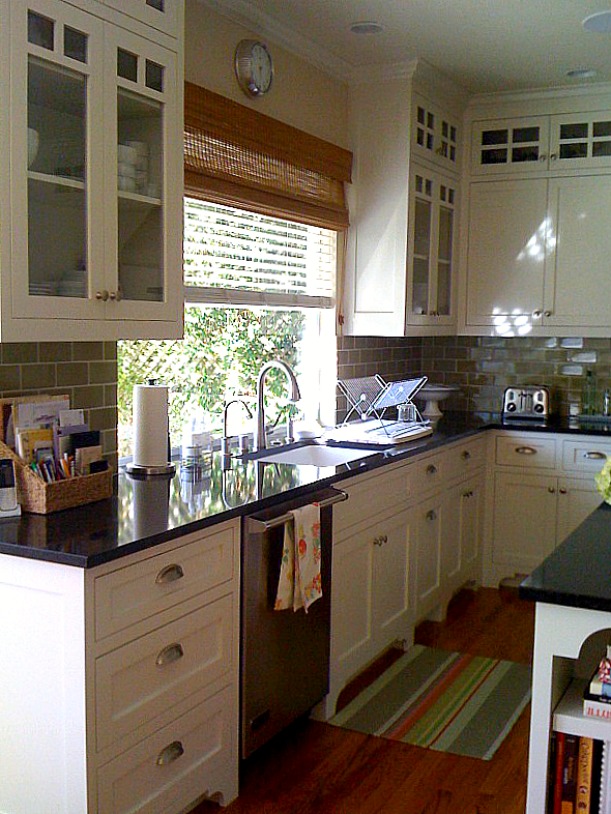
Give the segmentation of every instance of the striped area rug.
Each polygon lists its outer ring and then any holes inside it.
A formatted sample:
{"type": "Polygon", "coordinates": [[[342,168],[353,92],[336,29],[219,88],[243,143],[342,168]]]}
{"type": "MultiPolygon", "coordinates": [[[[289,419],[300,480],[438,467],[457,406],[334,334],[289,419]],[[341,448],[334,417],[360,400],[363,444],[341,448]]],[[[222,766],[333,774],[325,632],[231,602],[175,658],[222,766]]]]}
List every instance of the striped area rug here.
{"type": "Polygon", "coordinates": [[[328,722],[333,725],[440,751],[490,760],[530,700],[531,670],[528,665],[414,645],[348,705],[328,722]]]}

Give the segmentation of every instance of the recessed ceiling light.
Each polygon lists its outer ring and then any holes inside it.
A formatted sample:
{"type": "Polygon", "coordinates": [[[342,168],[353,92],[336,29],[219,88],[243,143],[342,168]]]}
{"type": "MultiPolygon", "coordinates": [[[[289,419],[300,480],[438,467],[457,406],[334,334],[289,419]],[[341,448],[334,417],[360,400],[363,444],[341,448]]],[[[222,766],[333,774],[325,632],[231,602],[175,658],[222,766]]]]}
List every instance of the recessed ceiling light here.
{"type": "Polygon", "coordinates": [[[597,74],[596,70],[592,69],[584,68],[580,68],[567,71],[566,74],[567,77],[575,79],[580,79],[593,78],[597,74]]]}
{"type": "Polygon", "coordinates": [[[607,10],[588,15],[582,22],[583,27],[588,31],[599,33],[611,33],[611,10],[607,10]]]}
{"type": "Polygon", "coordinates": [[[361,21],[350,24],[350,31],[355,34],[364,35],[368,35],[381,33],[383,30],[383,26],[375,21],[361,21]]]}

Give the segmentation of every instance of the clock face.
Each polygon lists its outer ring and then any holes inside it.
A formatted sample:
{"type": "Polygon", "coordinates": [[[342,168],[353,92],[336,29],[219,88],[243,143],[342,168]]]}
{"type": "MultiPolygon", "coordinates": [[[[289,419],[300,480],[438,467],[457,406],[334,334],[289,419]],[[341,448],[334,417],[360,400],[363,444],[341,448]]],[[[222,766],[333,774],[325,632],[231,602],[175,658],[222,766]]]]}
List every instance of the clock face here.
{"type": "Polygon", "coordinates": [[[235,56],[235,70],[238,81],[245,93],[250,96],[259,96],[267,92],[271,87],[273,76],[273,68],[271,54],[263,43],[252,40],[242,40],[237,46],[235,56]]]}

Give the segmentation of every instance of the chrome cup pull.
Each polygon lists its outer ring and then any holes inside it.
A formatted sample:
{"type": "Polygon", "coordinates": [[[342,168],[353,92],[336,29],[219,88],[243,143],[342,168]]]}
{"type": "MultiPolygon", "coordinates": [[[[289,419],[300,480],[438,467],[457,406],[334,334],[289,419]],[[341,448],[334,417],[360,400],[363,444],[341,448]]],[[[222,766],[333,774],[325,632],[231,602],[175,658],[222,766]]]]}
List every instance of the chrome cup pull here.
{"type": "Polygon", "coordinates": [[[162,667],[180,660],[184,655],[184,651],[180,643],[176,642],[167,646],[160,651],[156,658],[156,664],[158,667],[162,667]]]}
{"type": "Polygon", "coordinates": [[[174,741],[164,748],[157,757],[156,761],[156,765],[161,766],[167,765],[173,762],[179,758],[184,754],[184,747],[180,741],[174,741]]]}
{"type": "Polygon", "coordinates": [[[586,451],[583,455],[584,459],[597,460],[605,460],[607,456],[605,453],[597,451],[586,451]]]}
{"type": "Polygon", "coordinates": [[[174,582],[184,577],[184,572],[182,568],[179,564],[173,563],[163,568],[157,575],[155,580],[156,584],[165,584],[174,582]]]}
{"type": "Polygon", "coordinates": [[[537,454],[537,450],[535,448],[528,446],[521,446],[515,448],[515,453],[523,455],[533,455],[537,454]]]}

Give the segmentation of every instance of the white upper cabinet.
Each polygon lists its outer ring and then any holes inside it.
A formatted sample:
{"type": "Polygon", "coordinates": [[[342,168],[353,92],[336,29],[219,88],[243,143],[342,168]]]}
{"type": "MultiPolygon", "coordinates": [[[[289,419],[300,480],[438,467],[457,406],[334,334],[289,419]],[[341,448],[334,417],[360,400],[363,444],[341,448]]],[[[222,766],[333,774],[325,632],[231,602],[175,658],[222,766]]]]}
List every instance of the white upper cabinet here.
{"type": "Polygon", "coordinates": [[[351,88],[351,132],[354,163],[345,293],[345,334],[390,336],[448,334],[455,332],[456,318],[454,304],[455,237],[458,205],[458,169],[460,154],[460,123],[463,98],[459,91],[450,90],[431,69],[418,63],[411,77],[358,83],[351,88]]]}
{"type": "Polygon", "coordinates": [[[411,153],[412,157],[433,163],[447,172],[459,173],[460,168],[461,146],[460,142],[461,130],[461,124],[460,117],[448,113],[439,106],[431,102],[420,94],[414,93],[412,102],[411,143],[411,153]]]}
{"type": "Polygon", "coordinates": [[[182,7],[185,0],[102,0],[105,4],[149,26],[174,37],[180,37],[180,26],[182,22],[182,7]]]}
{"type": "MultiPolygon", "coordinates": [[[[611,287],[607,263],[611,247],[605,203],[611,195],[611,98],[580,98],[580,104],[591,109],[579,112],[565,112],[576,97],[518,101],[513,96],[508,108],[532,113],[537,106],[548,114],[490,118],[473,109],[471,128],[470,176],[462,203],[465,217],[461,227],[461,266],[459,308],[459,329],[467,333],[488,333],[501,336],[558,335],[562,330],[585,336],[611,336],[611,287]],[[605,100],[610,105],[607,112],[593,108],[605,100]]],[[[494,109],[490,98],[485,109],[494,109]]]]}
{"type": "Polygon", "coordinates": [[[548,116],[530,116],[518,118],[474,121],[472,129],[471,170],[473,175],[527,173],[548,170],[554,172],[611,167],[611,111],[556,114],[548,116]]]}
{"type": "Polygon", "coordinates": [[[456,178],[447,177],[436,171],[413,163],[410,168],[411,184],[410,188],[408,264],[408,283],[407,324],[412,325],[454,325],[455,317],[454,300],[455,277],[454,270],[456,251],[455,241],[456,231],[456,214],[458,203],[458,184],[456,178]]]}
{"type": "MultiPolygon", "coordinates": [[[[97,13],[92,15],[59,0],[34,0],[18,4],[0,0],[3,17],[9,20],[10,58],[1,68],[3,97],[10,100],[7,129],[2,131],[3,167],[2,211],[1,229],[1,341],[64,340],[178,336],[181,332],[182,178],[182,69],[178,51],[155,42],[155,35],[171,45],[172,40],[153,31],[151,38],[132,32],[133,20],[111,11],[113,22],[104,18],[104,4],[88,3],[97,13]]],[[[150,5],[134,1],[129,8],[150,5]]],[[[178,6],[174,4],[174,18],[178,19],[178,6]]]]}

